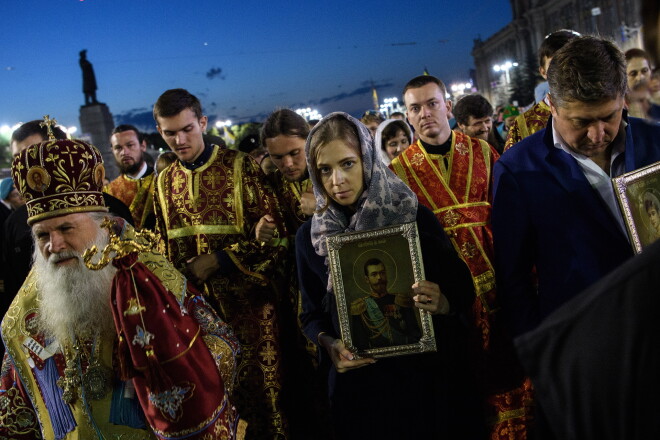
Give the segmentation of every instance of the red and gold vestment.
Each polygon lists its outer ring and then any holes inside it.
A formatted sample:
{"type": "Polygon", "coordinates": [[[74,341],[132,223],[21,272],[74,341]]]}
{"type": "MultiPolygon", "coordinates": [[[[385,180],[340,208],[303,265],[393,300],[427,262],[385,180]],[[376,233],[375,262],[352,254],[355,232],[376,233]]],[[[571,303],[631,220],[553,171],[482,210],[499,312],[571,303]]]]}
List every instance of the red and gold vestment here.
{"type": "Polygon", "coordinates": [[[264,181],[263,173],[255,161],[243,153],[214,146],[209,161],[192,171],[177,161],[157,176],[155,209],[157,222],[156,228],[162,239],[165,253],[177,268],[184,270],[188,260],[199,255],[223,251],[229,258],[236,268],[222,267],[208,279],[204,286],[210,303],[233,328],[241,344],[242,355],[238,367],[238,384],[235,394],[235,401],[242,418],[248,421],[248,438],[287,438],[287,421],[281,409],[282,369],[277,291],[272,284],[272,276],[286,250],[281,240],[274,245],[265,245],[256,241],[254,230],[261,217],[267,214],[273,215],[274,204],[272,190],[264,181]]]}
{"type": "Polygon", "coordinates": [[[507,392],[490,392],[500,381],[499,375],[511,364],[515,365],[513,359],[509,363],[510,347],[504,348],[499,328],[494,328],[496,301],[495,273],[492,265],[493,243],[490,223],[491,203],[491,174],[493,164],[500,156],[487,142],[452,131],[451,146],[446,155],[430,154],[426,151],[419,140],[393,160],[390,167],[417,195],[420,203],[432,210],[442,225],[458,253],[468,266],[472,275],[476,296],[472,309],[472,319],[475,332],[474,337],[475,365],[486,390],[486,409],[490,424],[492,439],[525,439],[530,400],[527,387],[519,387],[507,392]]]}
{"type": "Polygon", "coordinates": [[[122,201],[128,207],[134,222],[135,228],[139,230],[144,228],[149,216],[153,214],[153,204],[155,177],[152,169],[150,174],[148,170],[146,175],[138,179],[133,179],[123,174],[118,177],[104,187],[104,191],[122,201]]]}
{"type": "Polygon", "coordinates": [[[276,195],[283,221],[286,226],[287,231],[294,236],[298,228],[311,217],[304,214],[301,209],[301,200],[302,194],[309,190],[311,186],[311,180],[307,177],[300,181],[294,182],[287,180],[280,172],[276,172],[271,175],[271,180],[274,192],[276,195]]]}
{"type": "MultiPolygon", "coordinates": [[[[115,321],[116,334],[103,334],[60,344],[49,339],[39,328],[38,317],[41,312],[37,282],[39,274],[33,269],[12,303],[2,323],[2,336],[7,348],[0,375],[0,437],[14,440],[115,438],[138,440],[174,437],[199,438],[242,439],[241,429],[243,425],[230,398],[235,379],[238,342],[227,326],[196,291],[186,284],[186,280],[162,255],[149,251],[129,255],[130,263],[116,272],[111,298],[115,315],[123,316],[124,322],[115,321]],[[160,384],[139,365],[149,349],[156,360],[160,384]],[[131,346],[131,352],[122,357],[117,346],[131,346]],[[184,335],[185,343],[177,344],[178,335],[184,335]],[[131,369],[130,380],[125,375],[128,365],[131,369]]],[[[121,229],[121,243],[138,242],[132,227],[126,223],[121,229]]]]}
{"type": "Polygon", "coordinates": [[[290,421],[290,432],[293,438],[312,438],[323,440],[330,437],[327,421],[328,410],[326,385],[327,379],[318,368],[318,352],[316,344],[308,339],[302,331],[299,315],[302,311],[302,304],[297,271],[294,241],[298,228],[311,217],[304,214],[301,209],[301,198],[304,193],[311,190],[311,180],[307,177],[299,181],[290,181],[277,171],[269,176],[277,201],[277,213],[285,227],[289,250],[285,261],[278,266],[275,281],[281,297],[283,352],[288,361],[285,368],[285,382],[289,388],[284,404],[288,410],[287,415],[290,421]]]}
{"type": "Polygon", "coordinates": [[[518,142],[527,137],[545,128],[551,114],[550,108],[544,101],[540,101],[533,106],[528,110],[522,114],[516,117],[509,130],[503,152],[506,151],[518,142]]]}

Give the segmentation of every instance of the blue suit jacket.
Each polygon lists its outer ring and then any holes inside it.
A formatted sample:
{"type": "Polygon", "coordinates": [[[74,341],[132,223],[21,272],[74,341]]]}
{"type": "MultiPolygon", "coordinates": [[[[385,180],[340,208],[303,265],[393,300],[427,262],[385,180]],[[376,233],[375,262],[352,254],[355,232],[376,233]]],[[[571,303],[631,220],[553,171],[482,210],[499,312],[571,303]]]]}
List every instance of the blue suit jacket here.
{"type": "MultiPolygon", "coordinates": [[[[510,323],[513,334],[521,334],[536,327],[545,316],[607,274],[633,255],[632,247],[599,194],[592,188],[575,159],[564,151],[553,146],[552,129],[545,129],[523,140],[499,159],[494,166],[492,224],[495,253],[495,266],[498,283],[498,297],[502,306],[502,312],[510,323]],[[537,274],[538,290],[535,286],[533,275],[534,266],[537,274]]],[[[626,128],[625,167],[626,172],[660,161],[660,126],[630,117],[626,128]]]]}

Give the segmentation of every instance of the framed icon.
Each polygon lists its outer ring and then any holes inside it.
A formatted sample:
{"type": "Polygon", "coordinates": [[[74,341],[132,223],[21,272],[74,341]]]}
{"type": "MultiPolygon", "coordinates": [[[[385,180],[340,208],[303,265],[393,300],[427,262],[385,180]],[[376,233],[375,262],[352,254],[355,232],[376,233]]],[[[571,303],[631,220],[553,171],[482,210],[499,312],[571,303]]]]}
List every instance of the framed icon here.
{"type": "Polygon", "coordinates": [[[414,306],[412,284],[425,278],[416,222],[412,222],[380,229],[341,234],[327,238],[331,274],[337,305],[341,337],[346,347],[359,357],[371,357],[376,358],[432,351],[436,350],[434,331],[430,313],[414,306]]]}
{"type": "Polygon", "coordinates": [[[660,237],[660,161],[653,164],[625,174],[612,179],[615,191],[626,225],[632,246],[636,253],[642,252],[644,248],[651,244],[660,237]]]}

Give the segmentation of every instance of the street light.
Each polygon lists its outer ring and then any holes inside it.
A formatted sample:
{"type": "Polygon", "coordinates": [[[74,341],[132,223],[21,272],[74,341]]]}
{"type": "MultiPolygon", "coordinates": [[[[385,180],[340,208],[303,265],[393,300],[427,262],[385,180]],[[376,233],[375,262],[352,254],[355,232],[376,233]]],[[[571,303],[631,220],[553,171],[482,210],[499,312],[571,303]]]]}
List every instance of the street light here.
{"type": "Polygon", "coordinates": [[[398,98],[394,97],[389,97],[391,98],[386,98],[383,100],[383,104],[380,105],[380,112],[386,115],[387,119],[389,116],[395,110],[395,106],[398,110],[399,105],[398,102],[398,98]]]}
{"type": "Polygon", "coordinates": [[[217,128],[220,128],[229,127],[232,125],[231,120],[221,121],[223,120],[217,120],[215,124],[217,128]]]}
{"type": "Polygon", "coordinates": [[[493,65],[493,70],[496,72],[504,72],[505,78],[505,84],[510,84],[509,70],[514,67],[518,67],[519,63],[510,61],[506,61],[502,64],[497,64],[493,65]]]}
{"type": "Polygon", "coordinates": [[[316,109],[312,109],[308,107],[306,108],[300,108],[295,110],[295,112],[301,116],[306,120],[308,121],[313,120],[318,120],[322,118],[322,116],[316,109]]]}
{"type": "Polygon", "coordinates": [[[464,82],[466,83],[455,83],[450,86],[452,93],[459,96],[465,93],[469,93],[472,89],[473,85],[469,82],[464,82]]]}

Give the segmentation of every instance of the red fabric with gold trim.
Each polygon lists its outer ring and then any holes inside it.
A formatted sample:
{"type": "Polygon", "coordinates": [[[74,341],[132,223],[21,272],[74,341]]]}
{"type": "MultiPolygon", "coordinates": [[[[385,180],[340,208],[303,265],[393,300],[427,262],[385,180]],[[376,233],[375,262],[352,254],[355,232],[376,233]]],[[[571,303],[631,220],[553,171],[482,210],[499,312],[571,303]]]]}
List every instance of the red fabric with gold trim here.
{"type": "Polygon", "coordinates": [[[80,140],[51,140],[30,146],[19,154],[12,163],[12,176],[15,186],[21,194],[26,202],[29,224],[49,218],[78,212],[107,211],[101,191],[105,174],[102,156],[98,150],[92,145],[80,140]]]}
{"type": "Polygon", "coordinates": [[[175,438],[212,432],[221,424],[224,432],[233,432],[237,415],[228,398],[224,382],[216,364],[203,340],[200,326],[192,316],[183,312],[175,297],[145,265],[137,261],[137,254],[133,254],[112,261],[118,270],[113,282],[111,300],[115,325],[120,336],[119,354],[122,373],[131,372],[140,402],[150,426],[160,437],[175,438]]]}
{"type": "Polygon", "coordinates": [[[551,111],[549,107],[544,101],[540,101],[514,120],[508,132],[506,141],[503,152],[505,152],[519,142],[525,138],[545,128],[551,115],[551,111]]]}
{"type": "MultiPolygon", "coordinates": [[[[403,178],[417,195],[420,202],[432,210],[447,232],[457,251],[466,263],[474,277],[493,270],[491,260],[493,254],[492,237],[490,222],[490,180],[492,165],[499,155],[491,149],[491,158],[485,158],[481,146],[477,140],[456,132],[449,164],[450,176],[443,176],[440,171],[439,160],[430,158],[417,143],[404,150],[401,157],[394,161],[390,167],[403,178]],[[402,177],[400,170],[405,170],[402,177]]],[[[482,292],[484,303],[492,309],[494,297],[488,292],[482,292]]]]}
{"type": "MultiPolygon", "coordinates": [[[[288,420],[282,400],[283,373],[282,348],[280,341],[280,300],[272,280],[286,255],[287,247],[262,245],[255,239],[254,230],[262,216],[268,214],[277,217],[272,189],[255,161],[243,153],[214,146],[214,151],[206,164],[192,171],[186,169],[178,160],[158,175],[155,208],[158,234],[162,237],[166,256],[178,270],[184,271],[188,259],[223,249],[239,270],[227,274],[215,273],[205,283],[208,302],[233,329],[241,344],[242,352],[238,366],[238,385],[232,397],[241,415],[248,423],[247,438],[288,438],[288,420]]],[[[278,225],[277,238],[285,237],[278,225]]]]}
{"type": "Polygon", "coordinates": [[[104,187],[104,191],[122,201],[130,210],[134,223],[135,227],[139,230],[143,228],[148,217],[153,214],[153,200],[155,180],[155,175],[152,173],[139,179],[134,179],[128,178],[124,175],[121,175],[104,187]]]}

